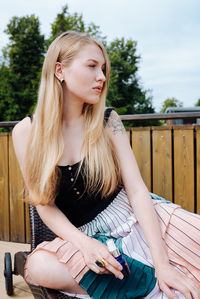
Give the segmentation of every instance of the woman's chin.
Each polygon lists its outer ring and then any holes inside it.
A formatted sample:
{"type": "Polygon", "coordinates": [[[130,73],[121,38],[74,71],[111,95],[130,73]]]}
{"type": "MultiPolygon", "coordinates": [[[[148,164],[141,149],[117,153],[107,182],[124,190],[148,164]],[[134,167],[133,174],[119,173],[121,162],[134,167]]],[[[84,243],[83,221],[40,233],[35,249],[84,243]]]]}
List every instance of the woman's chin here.
{"type": "Polygon", "coordinates": [[[91,104],[96,104],[100,101],[100,97],[97,98],[93,99],[95,98],[91,99],[86,99],[85,98],[84,103],[91,104]]]}

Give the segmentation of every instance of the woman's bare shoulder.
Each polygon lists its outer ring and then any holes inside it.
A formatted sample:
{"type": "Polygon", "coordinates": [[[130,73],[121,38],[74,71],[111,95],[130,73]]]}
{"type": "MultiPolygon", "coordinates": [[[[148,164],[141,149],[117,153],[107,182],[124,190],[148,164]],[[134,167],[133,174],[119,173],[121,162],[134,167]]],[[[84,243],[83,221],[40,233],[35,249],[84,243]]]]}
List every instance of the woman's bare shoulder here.
{"type": "Polygon", "coordinates": [[[30,117],[25,117],[25,118],[18,122],[15,126],[12,131],[12,137],[15,141],[15,139],[19,139],[24,137],[28,135],[30,131],[31,126],[31,122],[30,117]]]}
{"type": "Polygon", "coordinates": [[[15,126],[12,131],[12,139],[14,148],[16,155],[17,158],[21,168],[23,167],[23,163],[26,151],[27,142],[31,127],[31,121],[29,117],[25,117],[25,118],[18,122],[15,126]]]}

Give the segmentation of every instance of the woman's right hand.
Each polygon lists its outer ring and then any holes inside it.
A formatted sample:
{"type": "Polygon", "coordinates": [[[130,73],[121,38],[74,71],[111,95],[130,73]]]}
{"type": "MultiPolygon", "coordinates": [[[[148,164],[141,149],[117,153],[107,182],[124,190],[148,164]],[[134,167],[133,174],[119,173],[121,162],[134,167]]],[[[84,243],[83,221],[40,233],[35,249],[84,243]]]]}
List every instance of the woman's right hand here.
{"type": "Polygon", "coordinates": [[[84,257],[87,266],[93,271],[98,274],[110,274],[112,273],[120,279],[123,279],[123,274],[121,273],[122,267],[121,265],[113,256],[108,250],[107,246],[102,243],[99,241],[93,238],[88,237],[84,242],[81,247],[80,249],[84,257]],[[102,258],[106,266],[103,268],[99,267],[95,262],[98,260],[102,260],[102,258]]]}

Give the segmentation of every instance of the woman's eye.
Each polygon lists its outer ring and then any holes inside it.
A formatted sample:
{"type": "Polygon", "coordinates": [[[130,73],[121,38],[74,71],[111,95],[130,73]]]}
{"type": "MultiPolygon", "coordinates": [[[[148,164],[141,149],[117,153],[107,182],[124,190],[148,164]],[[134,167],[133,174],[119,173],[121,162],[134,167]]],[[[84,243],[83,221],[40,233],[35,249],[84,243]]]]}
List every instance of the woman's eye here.
{"type": "Polygon", "coordinates": [[[95,66],[97,66],[93,64],[91,65],[88,66],[94,68],[95,66]]]}

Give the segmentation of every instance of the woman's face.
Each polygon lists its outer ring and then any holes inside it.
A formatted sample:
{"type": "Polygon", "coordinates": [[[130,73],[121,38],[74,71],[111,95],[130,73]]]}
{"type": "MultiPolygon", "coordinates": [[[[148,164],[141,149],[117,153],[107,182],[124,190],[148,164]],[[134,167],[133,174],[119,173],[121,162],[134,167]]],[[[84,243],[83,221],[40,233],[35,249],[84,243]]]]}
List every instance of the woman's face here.
{"type": "Polygon", "coordinates": [[[105,59],[103,55],[102,50],[95,44],[89,44],[82,47],[80,51],[78,52],[69,66],[63,68],[63,79],[66,81],[63,85],[64,91],[67,99],[71,97],[71,99],[91,104],[94,104],[98,102],[103,88],[104,83],[106,79],[104,74],[105,70],[105,59]]]}

